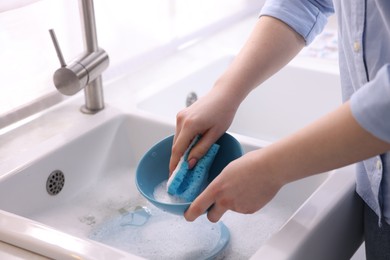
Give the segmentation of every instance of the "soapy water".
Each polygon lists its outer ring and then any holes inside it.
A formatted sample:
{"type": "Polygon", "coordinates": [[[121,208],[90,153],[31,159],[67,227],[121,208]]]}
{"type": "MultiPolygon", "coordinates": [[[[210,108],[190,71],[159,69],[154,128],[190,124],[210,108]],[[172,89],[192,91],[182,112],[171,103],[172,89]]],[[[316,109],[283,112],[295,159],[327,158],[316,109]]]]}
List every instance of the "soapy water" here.
{"type": "MultiPolygon", "coordinates": [[[[201,233],[202,228],[210,227],[205,215],[195,221],[192,229],[183,230],[180,226],[188,227],[183,217],[163,212],[150,203],[137,192],[135,182],[129,181],[134,174],[135,168],[131,174],[127,169],[116,174],[112,172],[98,182],[91,184],[91,188],[60,204],[28,215],[28,217],[73,235],[84,238],[88,237],[116,247],[125,251],[130,251],[141,256],[148,256],[148,251],[142,251],[143,247],[151,252],[152,247],[147,240],[155,241],[153,237],[146,236],[146,229],[141,232],[142,228],[148,228],[155,225],[163,234],[161,240],[166,243],[172,242],[170,246],[160,245],[157,249],[168,248],[172,251],[183,249],[184,245],[179,247],[181,238],[188,238],[201,235],[207,238],[208,234],[201,233]],[[138,243],[139,248],[134,249],[136,244],[130,244],[129,239],[137,240],[137,232],[142,235],[143,244],[138,243]],[[149,219],[145,220],[137,211],[142,209],[149,209],[149,219]],[[135,212],[135,218],[131,221],[131,215],[125,217],[126,213],[135,212]],[[133,226],[135,222],[139,224],[145,222],[142,226],[133,226]],[[114,233],[114,229],[118,229],[118,234],[114,233]],[[199,228],[203,222],[205,226],[199,228]]],[[[228,211],[221,219],[230,232],[230,239],[228,245],[218,257],[225,260],[248,259],[288,220],[300,204],[294,203],[294,198],[288,202],[284,198],[272,202],[256,213],[247,215],[240,214],[228,211]]],[[[214,238],[210,240],[215,244],[221,240],[218,234],[220,227],[214,224],[217,229],[212,234],[214,238]]],[[[186,259],[185,253],[177,252],[176,256],[186,259]]],[[[213,245],[207,245],[204,250],[210,249],[213,245]]],[[[150,234],[156,236],[157,229],[150,234]]],[[[159,260],[159,255],[155,252],[155,258],[159,260]]],[[[150,253],[151,257],[145,257],[153,259],[154,255],[150,253]]],[[[167,190],[163,189],[165,196],[167,190]]],[[[163,254],[164,258],[170,258],[163,254]]]]}
{"type": "Polygon", "coordinates": [[[184,217],[169,214],[157,209],[151,209],[143,207],[134,211],[114,216],[104,221],[95,227],[88,236],[91,239],[148,259],[208,259],[217,253],[224,248],[229,238],[222,235],[221,224],[210,223],[204,216],[191,223],[185,221],[184,217]]]}
{"type": "Polygon", "coordinates": [[[176,196],[175,196],[168,194],[167,189],[167,184],[168,180],[165,180],[155,187],[153,195],[155,200],[159,201],[160,202],[175,204],[176,203],[185,203],[186,201],[186,200],[179,198],[176,196]]]}

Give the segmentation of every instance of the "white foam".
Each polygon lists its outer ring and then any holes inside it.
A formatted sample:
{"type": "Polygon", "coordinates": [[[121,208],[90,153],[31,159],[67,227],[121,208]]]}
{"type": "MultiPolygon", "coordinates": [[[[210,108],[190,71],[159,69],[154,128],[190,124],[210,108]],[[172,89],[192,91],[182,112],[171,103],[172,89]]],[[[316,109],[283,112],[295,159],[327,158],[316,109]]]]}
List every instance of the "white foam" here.
{"type": "Polygon", "coordinates": [[[224,223],[228,228],[231,233],[231,238],[230,245],[225,252],[225,260],[248,259],[276,232],[280,229],[280,228],[294,212],[294,210],[291,206],[284,204],[275,204],[271,205],[267,205],[257,212],[253,214],[248,214],[246,215],[237,213],[230,211],[226,212],[222,219],[224,223]]]}
{"type": "Polygon", "coordinates": [[[160,202],[169,203],[173,203],[171,204],[178,203],[182,203],[187,202],[183,199],[179,198],[176,196],[171,195],[167,193],[167,180],[165,180],[155,187],[155,189],[153,195],[156,200],[160,202]]]}
{"type": "Polygon", "coordinates": [[[148,259],[207,259],[217,245],[221,237],[220,226],[209,222],[204,216],[191,223],[185,221],[183,217],[173,215],[161,211],[157,209],[152,209],[150,218],[143,226],[127,225],[126,217],[122,216],[116,216],[104,222],[91,233],[89,237],[93,239],[148,259]]]}
{"type": "Polygon", "coordinates": [[[167,182],[166,188],[168,191],[169,184],[170,186],[172,182],[175,178],[177,174],[180,170],[182,166],[182,165],[185,161],[185,155],[183,155],[180,159],[178,164],[172,173],[167,182]]]}
{"type": "MultiPolygon", "coordinates": [[[[124,219],[120,219],[119,213],[142,207],[146,207],[152,210],[151,217],[144,226],[151,224],[158,227],[158,223],[162,224],[160,228],[169,234],[174,233],[183,237],[197,234],[196,230],[202,224],[195,224],[192,231],[188,230],[183,217],[171,215],[169,218],[140,195],[136,187],[134,180],[135,169],[125,169],[111,172],[97,182],[91,182],[87,189],[59,202],[57,206],[38,210],[33,214],[28,215],[28,217],[56,228],[70,234],[84,238],[96,231],[97,226],[101,228],[106,224],[107,235],[113,235],[114,226],[105,222],[110,220],[127,225],[124,219]],[[158,217],[160,211],[162,218],[158,217]]],[[[231,235],[231,239],[228,246],[224,251],[224,260],[249,259],[270,236],[278,230],[292,214],[300,204],[298,200],[294,203],[295,199],[287,200],[285,196],[272,202],[254,214],[247,215],[239,214],[229,211],[223,216],[222,220],[229,230],[231,235]]],[[[136,230],[135,227],[125,227],[118,225],[117,229],[121,237],[117,238],[119,244],[122,238],[124,246],[130,242],[124,230],[136,230]]],[[[139,244],[139,251],[144,247],[154,246],[155,237],[149,237],[152,246],[147,243],[143,245],[139,244]]],[[[174,234],[172,241],[164,236],[166,243],[175,243],[177,238],[174,234]]],[[[205,223],[205,227],[211,227],[203,215],[200,223],[205,223]]],[[[162,197],[168,196],[164,187],[160,187],[162,197]]],[[[129,235],[137,241],[134,233],[129,235]]],[[[143,241],[148,240],[143,232],[143,241]]],[[[171,250],[178,248],[174,245],[171,250]]],[[[137,219],[136,223],[143,223],[137,219]]],[[[189,246],[189,250],[194,248],[189,246]]]]}

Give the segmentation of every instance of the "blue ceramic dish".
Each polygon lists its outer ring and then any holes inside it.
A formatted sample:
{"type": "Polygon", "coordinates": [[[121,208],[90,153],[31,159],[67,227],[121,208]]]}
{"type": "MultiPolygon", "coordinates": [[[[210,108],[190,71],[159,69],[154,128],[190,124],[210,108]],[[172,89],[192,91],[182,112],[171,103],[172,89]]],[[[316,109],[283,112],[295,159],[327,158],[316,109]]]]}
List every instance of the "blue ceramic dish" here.
{"type": "MultiPolygon", "coordinates": [[[[169,173],[169,163],[173,139],[173,135],[172,135],[155,144],[143,157],[139,163],[136,172],[136,184],[138,189],[143,196],[155,206],[167,212],[179,215],[183,215],[186,209],[190,206],[191,202],[179,203],[169,203],[156,200],[153,194],[157,185],[168,179],[169,173]]],[[[215,142],[220,145],[219,151],[214,160],[209,172],[208,182],[210,183],[223,169],[228,164],[232,161],[240,157],[243,153],[241,145],[234,137],[227,133],[226,133],[215,142]]]]}

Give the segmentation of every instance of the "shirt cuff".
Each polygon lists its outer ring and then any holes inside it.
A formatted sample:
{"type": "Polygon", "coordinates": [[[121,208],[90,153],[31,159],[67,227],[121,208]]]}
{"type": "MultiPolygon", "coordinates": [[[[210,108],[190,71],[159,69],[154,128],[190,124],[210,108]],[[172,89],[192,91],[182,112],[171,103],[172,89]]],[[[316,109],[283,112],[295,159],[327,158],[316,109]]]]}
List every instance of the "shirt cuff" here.
{"type": "Polygon", "coordinates": [[[390,64],[387,64],[380,69],[374,79],[366,84],[355,93],[352,95],[350,103],[353,116],[363,128],[378,138],[386,142],[390,143],[390,64]]]}
{"type": "Polygon", "coordinates": [[[304,0],[287,1],[285,0],[275,0],[273,1],[267,1],[260,12],[260,16],[271,16],[280,20],[287,24],[305,39],[306,45],[310,44],[318,34],[322,31],[326,24],[328,16],[334,13],[333,5],[331,3],[327,6],[318,4],[318,5],[313,4],[312,1],[304,0]]]}

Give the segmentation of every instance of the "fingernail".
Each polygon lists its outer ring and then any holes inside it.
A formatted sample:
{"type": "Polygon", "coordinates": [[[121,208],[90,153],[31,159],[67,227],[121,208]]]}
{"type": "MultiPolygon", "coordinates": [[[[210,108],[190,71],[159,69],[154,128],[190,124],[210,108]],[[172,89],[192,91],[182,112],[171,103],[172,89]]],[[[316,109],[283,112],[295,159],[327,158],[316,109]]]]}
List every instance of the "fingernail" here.
{"type": "Polygon", "coordinates": [[[188,163],[188,169],[191,169],[196,165],[197,161],[195,158],[193,158],[189,160],[188,163]]]}

